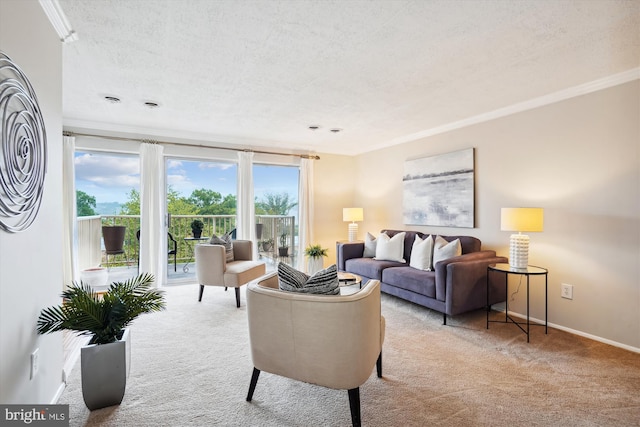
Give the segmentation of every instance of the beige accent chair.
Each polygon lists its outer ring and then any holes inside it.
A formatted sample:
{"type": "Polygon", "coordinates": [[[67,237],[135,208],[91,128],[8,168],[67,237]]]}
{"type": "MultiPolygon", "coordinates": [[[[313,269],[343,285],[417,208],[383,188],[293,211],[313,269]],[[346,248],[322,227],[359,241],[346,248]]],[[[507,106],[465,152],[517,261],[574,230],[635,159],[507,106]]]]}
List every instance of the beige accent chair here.
{"type": "Polygon", "coordinates": [[[282,291],[278,289],[278,278],[275,272],[249,283],[247,287],[247,311],[251,351],[254,368],[246,401],[251,401],[260,372],[264,371],[297,380],[334,389],[348,390],[351,415],[353,426],[361,426],[359,388],[370,376],[374,365],[376,365],[378,378],[382,376],[382,347],[385,329],[385,319],[381,314],[379,281],[371,280],[358,292],[348,295],[316,295],[282,291]]]}
{"type": "Polygon", "coordinates": [[[198,301],[201,301],[205,286],[225,286],[225,291],[230,287],[235,288],[236,302],[238,309],[240,305],[240,287],[265,274],[266,270],[265,263],[260,261],[253,261],[252,241],[246,240],[233,240],[234,261],[227,263],[224,245],[204,244],[196,244],[195,249],[196,275],[200,288],[198,301]]]}

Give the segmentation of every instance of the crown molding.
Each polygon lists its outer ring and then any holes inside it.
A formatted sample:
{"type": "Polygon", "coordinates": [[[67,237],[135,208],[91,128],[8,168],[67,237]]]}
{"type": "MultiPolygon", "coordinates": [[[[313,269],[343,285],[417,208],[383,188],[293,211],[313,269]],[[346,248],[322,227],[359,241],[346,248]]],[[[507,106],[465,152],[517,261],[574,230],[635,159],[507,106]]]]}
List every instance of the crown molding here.
{"type": "Polygon", "coordinates": [[[47,17],[51,23],[62,42],[65,43],[72,42],[78,40],[78,36],[71,26],[58,1],[59,0],[38,0],[47,17]]]}
{"type": "Polygon", "coordinates": [[[632,81],[640,79],[640,67],[619,73],[587,83],[575,86],[550,94],[485,113],[447,124],[390,140],[386,142],[370,148],[367,152],[417,140],[488,121],[562,101],[612,87],[632,81]]]}

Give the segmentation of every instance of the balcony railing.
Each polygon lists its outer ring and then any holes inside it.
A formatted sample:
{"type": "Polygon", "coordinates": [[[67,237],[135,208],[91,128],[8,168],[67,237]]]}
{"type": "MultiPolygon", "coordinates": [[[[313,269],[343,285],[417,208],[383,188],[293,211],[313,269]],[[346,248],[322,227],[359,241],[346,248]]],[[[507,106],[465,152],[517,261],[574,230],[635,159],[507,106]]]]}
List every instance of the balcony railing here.
{"type": "MultiPolygon", "coordinates": [[[[124,254],[109,257],[109,266],[137,266],[139,257],[139,242],[137,233],[140,228],[140,217],[136,215],[102,215],[102,216],[78,217],[78,264],[80,270],[107,264],[102,235],[102,226],[125,226],[124,254]]],[[[293,256],[296,250],[296,232],[295,217],[291,216],[267,215],[256,215],[259,256],[274,259],[281,259],[288,263],[293,263],[293,256]],[[288,247],[288,255],[280,255],[280,247],[288,247]]],[[[204,224],[202,236],[210,237],[214,234],[220,236],[235,229],[236,215],[171,215],[169,222],[169,232],[177,242],[177,263],[183,263],[192,262],[192,249],[184,239],[192,236],[190,224],[195,219],[200,219],[204,224]]],[[[173,261],[173,255],[169,261],[173,261]]]]}

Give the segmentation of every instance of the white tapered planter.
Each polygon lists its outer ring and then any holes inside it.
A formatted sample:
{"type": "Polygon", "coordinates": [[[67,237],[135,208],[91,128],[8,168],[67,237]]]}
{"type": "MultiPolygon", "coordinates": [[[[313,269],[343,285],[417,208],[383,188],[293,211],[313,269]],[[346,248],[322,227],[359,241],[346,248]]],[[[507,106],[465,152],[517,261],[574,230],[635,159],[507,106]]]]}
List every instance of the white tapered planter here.
{"type": "Polygon", "coordinates": [[[130,360],[130,336],[129,329],[124,329],[123,334],[120,340],[112,343],[99,345],[93,344],[81,348],[81,374],[83,398],[88,409],[93,410],[120,404],[125,394],[126,380],[129,374],[130,360]]]}
{"type": "Polygon", "coordinates": [[[323,269],[323,258],[321,257],[309,257],[308,260],[308,275],[312,275],[319,271],[323,269]]]}

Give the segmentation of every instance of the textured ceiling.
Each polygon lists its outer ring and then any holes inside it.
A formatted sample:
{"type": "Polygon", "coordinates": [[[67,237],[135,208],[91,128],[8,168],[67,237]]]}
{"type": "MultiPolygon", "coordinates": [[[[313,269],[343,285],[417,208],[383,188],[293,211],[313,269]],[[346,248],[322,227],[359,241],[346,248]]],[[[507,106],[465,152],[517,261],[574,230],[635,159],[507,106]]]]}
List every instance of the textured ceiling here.
{"type": "Polygon", "coordinates": [[[562,0],[537,1],[429,0],[360,1],[354,0],[234,0],[59,0],[80,40],[64,45],[63,116],[66,127],[134,133],[148,137],[177,137],[227,144],[343,154],[355,154],[390,145],[435,128],[639,67],[640,63],[640,1],[562,0]],[[104,95],[119,96],[120,104],[106,103],[104,95]],[[154,109],[143,106],[146,100],[161,104],[154,109]],[[318,131],[309,131],[308,125],[321,125],[318,131]],[[342,128],[341,133],[331,133],[329,128],[342,128]]]}

